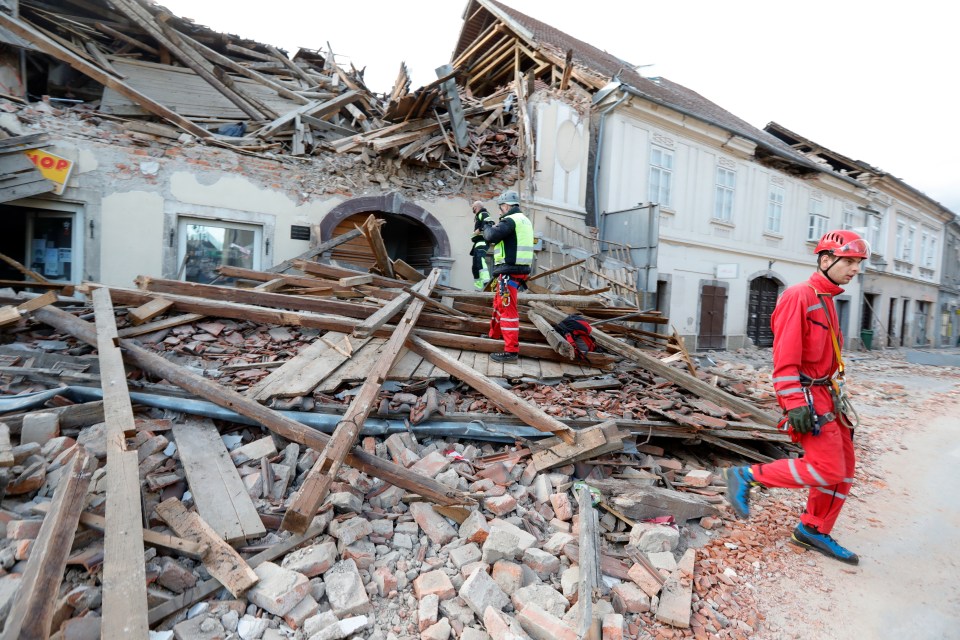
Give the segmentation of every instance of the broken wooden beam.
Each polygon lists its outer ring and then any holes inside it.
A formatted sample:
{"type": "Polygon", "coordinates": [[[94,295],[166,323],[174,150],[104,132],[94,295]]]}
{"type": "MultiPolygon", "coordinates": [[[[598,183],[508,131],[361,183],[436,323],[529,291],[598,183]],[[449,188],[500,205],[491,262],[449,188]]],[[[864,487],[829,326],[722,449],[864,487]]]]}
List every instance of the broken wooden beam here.
{"type": "MultiPolygon", "coordinates": [[[[175,536],[158,532],[144,528],[142,534],[144,543],[199,561],[207,546],[200,543],[175,536]]],[[[82,512],[79,518],[79,522],[89,528],[101,532],[105,532],[107,527],[107,521],[105,517],[86,512],[82,512]]],[[[43,514],[49,513],[50,503],[40,503],[31,506],[31,511],[43,514]]]]}
{"type": "Polygon", "coordinates": [[[148,633],[146,580],[143,559],[144,548],[142,533],[140,481],[138,471],[138,453],[126,449],[126,434],[135,432],[134,418],[127,385],[126,373],[119,348],[114,310],[108,289],[97,289],[93,294],[101,384],[103,394],[107,457],[106,470],[106,519],[108,524],[104,536],[103,593],[103,616],[102,629],[104,637],[125,636],[142,637],[148,633]]]}
{"type": "MultiPolygon", "coordinates": [[[[232,390],[176,365],[128,340],[121,340],[120,344],[126,361],[187,391],[246,417],[289,440],[319,450],[324,448],[330,437],[271,410],[232,390]]],[[[347,464],[361,471],[443,505],[473,504],[474,500],[461,492],[453,490],[434,480],[356,448],[346,459],[347,464]]],[[[90,324],[58,308],[48,306],[34,312],[35,319],[92,345],[96,345],[96,334],[90,324]]]]}
{"type": "MultiPolygon", "coordinates": [[[[284,515],[282,528],[299,534],[306,530],[335,478],[348,453],[358,438],[364,421],[374,407],[381,386],[399,355],[424,306],[423,302],[417,300],[411,303],[387,344],[380,350],[380,356],[334,431],[333,435],[320,454],[284,515]]],[[[435,268],[427,279],[416,286],[425,295],[429,295],[439,279],[441,270],[435,268]]]]}
{"type": "Polygon", "coordinates": [[[387,250],[380,232],[380,226],[386,222],[379,220],[371,213],[360,228],[368,242],[373,252],[377,267],[382,274],[389,278],[394,278],[393,264],[387,250]]]}
{"type": "Polygon", "coordinates": [[[67,559],[70,552],[87,492],[96,464],[95,459],[81,446],[75,445],[76,449],[56,487],[49,513],[44,519],[32,549],[18,589],[5,624],[3,638],[8,639],[49,637],[67,559]]]}
{"type": "Polygon", "coordinates": [[[234,549],[223,541],[213,529],[196,513],[188,511],[177,498],[170,498],[155,507],[157,515],[164,520],[177,535],[207,546],[206,551],[202,557],[203,564],[210,575],[218,580],[236,598],[259,581],[257,575],[234,549]]]}
{"type": "Polygon", "coordinates": [[[570,360],[575,360],[576,354],[573,345],[564,338],[550,323],[537,313],[529,312],[527,315],[529,320],[533,323],[545,338],[550,346],[560,355],[570,360]]]}
{"type": "Polygon", "coordinates": [[[29,25],[0,11],[0,25],[28,41],[41,51],[66,64],[101,84],[114,90],[139,105],[152,114],[170,121],[190,133],[201,138],[212,138],[212,133],[150,98],[59,44],[55,42],[29,25]]]}
{"type": "Polygon", "coordinates": [[[215,533],[227,543],[233,543],[261,537],[265,534],[266,530],[218,431],[210,419],[192,419],[173,425],[173,435],[184,471],[199,515],[215,533]]]}
{"type": "Polygon", "coordinates": [[[518,417],[524,422],[540,431],[551,433],[570,445],[576,442],[575,432],[567,426],[522,398],[504,389],[484,375],[452,358],[418,336],[412,336],[407,339],[409,348],[435,366],[460,379],[487,397],[504,410],[518,417]]]}
{"type": "MultiPolygon", "coordinates": [[[[606,349],[633,361],[655,374],[667,379],[690,392],[733,410],[737,413],[750,415],[761,424],[774,428],[779,421],[778,417],[763,410],[748,402],[723,391],[691,375],[686,371],[680,370],[663,363],[655,357],[595,328],[590,335],[596,342],[606,349]]],[[[529,305],[551,322],[561,322],[566,314],[545,304],[533,301],[529,305]]]]}

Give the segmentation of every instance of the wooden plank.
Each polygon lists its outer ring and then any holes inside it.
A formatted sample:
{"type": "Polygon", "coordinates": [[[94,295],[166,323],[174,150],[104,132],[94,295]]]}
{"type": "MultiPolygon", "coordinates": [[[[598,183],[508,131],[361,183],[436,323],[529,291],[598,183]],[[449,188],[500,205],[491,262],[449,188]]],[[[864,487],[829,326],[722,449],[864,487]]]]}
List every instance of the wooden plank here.
{"type": "Polygon", "coordinates": [[[358,229],[354,229],[341,235],[324,242],[293,258],[284,261],[266,270],[273,273],[282,273],[292,268],[294,260],[311,260],[317,256],[334,248],[340,245],[362,236],[362,232],[358,229]]]}
{"type": "Polygon", "coordinates": [[[579,567],[578,600],[579,606],[576,625],[578,638],[586,638],[594,625],[593,605],[600,594],[601,581],[600,574],[600,546],[598,517],[593,507],[593,498],[588,486],[581,486],[578,496],[579,532],[579,567]]]}
{"type": "Polygon", "coordinates": [[[415,336],[411,336],[407,341],[408,347],[441,369],[465,382],[488,398],[504,410],[516,416],[538,430],[555,434],[566,442],[575,442],[575,437],[571,429],[551,416],[512,392],[505,389],[470,368],[464,366],[457,360],[448,356],[436,347],[415,336]]]}
{"type": "Polygon", "coordinates": [[[265,139],[293,124],[297,116],[310,115],[319,118],[325,118],[339,111],[342,107],[359,99],[360,95],[358,91],[348,91],[331,99],[324,101],[313,101],[285,113],[271,122],[256,133],[257,137],[265,139]]]}
{"type": "MultiPolygon", "coordinates": [[[[362,424],[373,408],[381,386],[391,368],[396,361],[424,306],[420,300],[413,300],[382,352],[381,357],[369,372],[366,380],[338,424],[330,441],[321,453],[294,498],[283,519],[282,528],[299,533],[305,531],[329,489],[339,469],[359,435],[362,424]]],[[[422,293],[428,296],[440,278],[440,269],[433,269],[428,279],[417,285],[422,293]]]]}
{"type": "Polygon", "coordinates": [[[173,302],[161,297],[157,297],[142,305],[127,312],[133,326],[139,326],[152,320],[156,317],[165,313],[173,307],[173,302]]]}
{"type": "Polygon", "coordinates": [[[56,303],[58,300],[58,293],[55,291],[47,291],[47,292],[35,298],[26,301],[20,304],[15,307],[21,312],[29,312],[47,305],[56,303]]]}
{"type": "MultiPolygon", "coordinates": [[[[297,355],[246,392],[247,396],[263,403],[274,397],[293,397],[310,394],[318,384],[350,358],[341,352],[331,347],[331,343],[337,345],[348,338],[345,334],[337,332],[328,332],[322,338],[318,338],[301,350],[297,355]]],[[[370,339],[361,340],[353,339],[351,343],[354,350],[362,348],[370,339]]]]}
{"type": "Polygon", "coordinates": [[[542,375],[542,371],[539,360],[527,357],[520,357],[519,364],[523,376],[539,379],[542,375]]]}
{"type": "Polygon", "coordinates": [[[190,323],[203,319],[206,315],[193,313],[186,313],[177,316],[166,318],[162,320],[156,321],[133,327],[127,327],[118,331],[119,338],[128,338],[155,332],[190,323]]]}
{"type": "Polygon", "coordinates": [[[257,575],[237,552],[222,540],[218,535],[197,513],[188,511],[177,498],[171,498],[156,506],[156,514],[164,520],[178,536],[206,545],[207,550],[203,555],[203,563],[210,575],[215,578],[236,598],[259,581],[257,575]]]}
{"type": "Polygon", "coordinates": [[[576,359],[576,353],[572,345],[545,319],[540,315],[532,311],[527,314],[528,319],[534,324],[550,345],[558,354],[570,360],[576,359]]]}
{"type": "Polygon", "coordinates": [[[19,262],[0,252],[0,259],[27,277],[37,282],[44,283],[48,283],[48,280],[38,273],[28,268],[19,262]]]}
{"type": "Polygon", "coordinates": [[[578,364],[570,362],[565,362],[563,363],[559,363],[565,375],[573,377],[581,377],[585,375],[583,368],[578,364]]]}
{"type": "MultiPolygon", "coordinates": [[[[576,440],[568,441],[554,441],[550,439],[538,443],[543,449],[533,453],[531,462],[537,471],[541,471],[565,464],[574,459],[593,451],[607,443],[607,438],[601,429],[587,429],[576,432],[576,440]]],[[[615,421],[609,421],[600,425],[605,426],[611,424],[615,427],[615,421]]]]}
{"type": "Polygon", "coordinates": [[[378,268],[383,275],[389,278],[394,278],[393,263],[388,253],[380,232],[380,226],[386,221],[379,221],[372,213],[362,225],[361,230],[366,238],[373,252],[378,268]]]}
{"type": "Polygon", "coordinates": [[[353,335],[359,337],[366,337],[371,335],[385,324],[405,307],[413,296],[408,292],[404,292],[383,306],[356,326],[353,330],[353,335]]]}
{"type": "Polygon", "coordinates": [[[475,352],[468,350],[462,350],[459,355],[458,359],[461,364],[466,367],[474,368],[474,364],[477,354],[475,352]]]}
{"type": "Polygon", "coordinates": [[[189,420],[183,424],[174,424],[173,432],[181,462],[199,514],[214,532],[226,542],[231,543],[260,537],[267,532],[216,428],[210,420],[189,420]]]}
{"type": "Polygon", "coordinates": [[[541,377],[545,379],[562,378],[564,375],[563,368],[561,363],[547,360],[541,360],[539,361],[541,372],[541,377]]]}
{"type": "MultiPolygon", "coordinates": [[[[124,358],[127,362],[192,394],[207,400],[218,406],[234,411],[288,440],[319,450],[330,441],[330,437],[263,406],[222,385],[186,370],[129,340],[121,340],[124,358]]],[[[470,505],[476,502],[466,494],[450,488],[436,481],[371,454],[358,447],[345,459],[349,465],[362,472],[390,483],[441,505],[470,505]]],[[[96,345],[96,332],[90,324],[56,307],[48,306],[34,312],[36,319],[56,329],[70,334],[88,344],[96,345]]]]}
{"type": "MultiPolygon", "coordinates": [[[[207,546],[200,543],[175,536],[161,533],[148,529],[142,529],[142,537],[144,542],[152,546],[176,553],[199,561],[207,546]]],[[[89,528],[101,532],[106,531],[107,523],[107,518],[83,511],[79,518],[79,522],[89,528]]],[[[50,503],[39,503],[31,506],[31,511],[43,514],[49,513],[50,503]]]]}
{"type": "MultiPolygon", "coordinates": [[[[779,418],[742,399],[738,398],[691,375],[687,372],[662,363],[656,358],[596,328],[590,334],[600,345],[609,351],[616,353],[637,363],[649,371],[668,380],[694,394],[728,408],[739,414],[748,414],[764,426],[775,427],[779,418]]],[[[531,306],[551,322],[560,322],[565,316],[562,312],[534,301],[531,306]]]]}
{"type": "Polygon", "coordinates": [[[373,279],[373,275],[362,275],[340,278],[339,283],[341,286],[350,287],[371,283],[373,279]]]}
{"type": "Polygon", "coordinates": [[[401,259],[397,259],[392,261],[394,271],[396,275],[412,282],[419,282],[427,277],[405,262],[401,259]]]}
{"type": "Polygon", "coordinates": [[[388,379],[403,381],[407,381],[411,379],[413,371],[417,368],[422,360],[421,356],[405,348],[388,373],[388,379]]]}
{"type": "MultiPolygon", "coordinates": [[[[222,583],[215,578],[210,578],[168,601],[149,610],[148,618],[151,625],[155,624],[164,618],[212,594],[223,587],[222,583]]],[[[303,535],[294,535],[248,559],[247,564],[252,570],[264,562],[269,562],[281,557],[325,531],[325,525],[312,525],[303,535]]]]}
{"type": "Polygon", "coordinates": [[[143,561],[142,513],[137,451],[126,451],[126,435],[134,433],[136,429],[127,384],[126,373],[119,347],[114,311],[109,290],[97,289],[92,295],[96,320],[98,354],[103,402],[107,458],[106,469],[106,519],[108,524],[104,537],[103,598],[104,619],[101,627],[107,637],[133,636],[142,637],[148,632],[145,566],[143,561]]]}
{"type": "Polygon", "coordinates": [[[324,388],[329,389],[335,388],[345,381],[353,381],[364,380],[377,362],[383,355],[383,351],[387,342],[381,339],[369,339],[364,341],[363,346],[356,351],[334,374],[336,380],[324,380],[324,388]]]}
{"type": "Polygon", "coordinates": [[[21,320],[21,315],[17,308],[10,306],[0,307],[0,327],[16,324],[21,320]]]}
{"type": "Polygon", "coordinates": [[[132,100],[154,115],[166,119],[192,134],[201,138],[212,137],[211,133],[122,82],[39,32],[29,25],[0,12],[0,25],[29,41],[41,51],[70,66],[103,85],[112,89],[132,100]]]}
{"type": "Polygon", "coordinates": [[[680,523],[688,520],[718,513],[717,507],[691,493],[608,478],[601,480],[590,479],[589,484],[600,490],[612,505],[626,516],[637,521],[663,516],[671,515],[680,523]]]}
{"type": "Polygon", "coordinates": [[[504,371],[504,367],[502,362],[499,362],[488,356],[487,370],[486,375],[489,377],[503,377],[504,371]]]}
{"type": "Polygon", "coordinates": [[[37,537],[34,543],[6,622],[3,637],[8,639],[31,638],[46,638],[50,636],[53,617],[59,597],[59,589],[93,472],[96,466],[95,459],[78,445],[76,451],[68,463],[55,490],[48,515],[44,519],[37,537]]]}
{"type": "Polygon", "coordinates": [[[424,358],[415,370],[411,374],[411,379],[418,380],[429,378],[430,372],[432,372],[435,367],[435,365],[425,358],[424,358]]]}

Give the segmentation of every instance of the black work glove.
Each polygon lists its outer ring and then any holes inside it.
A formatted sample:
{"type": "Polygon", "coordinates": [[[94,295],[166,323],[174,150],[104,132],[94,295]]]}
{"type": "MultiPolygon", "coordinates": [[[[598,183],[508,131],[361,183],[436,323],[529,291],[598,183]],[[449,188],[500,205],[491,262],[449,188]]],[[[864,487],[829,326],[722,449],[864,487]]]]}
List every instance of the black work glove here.
{"type": "Polygon", "coordinates": [[[801,406],[787,412],[788,421],[794,432],[803,434],[812,432],[814,428],[813,419],[810,409],[806,406],[801,406]]]}

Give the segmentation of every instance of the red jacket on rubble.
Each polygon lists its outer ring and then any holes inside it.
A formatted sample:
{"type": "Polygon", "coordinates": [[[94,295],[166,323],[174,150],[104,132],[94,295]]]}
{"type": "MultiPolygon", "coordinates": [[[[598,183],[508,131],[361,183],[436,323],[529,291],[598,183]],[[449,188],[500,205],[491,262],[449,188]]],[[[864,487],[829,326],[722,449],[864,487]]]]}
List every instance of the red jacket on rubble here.
{"type": "MultiPolygon", "coordinates": [[[[796,284],[786,289],[779,298],[771,320],[772,330],[774,334],[773,357],[773,380],[779,404],[785,412],[807,404],[799,382],[801,373],[811,378],[821,378],[833,375],[839,369],[829,328],[832,326],[842,349],[842,336],[839,332],[837,316],[833,297],[845,291],[818,272],[811,276],[807,282],[796,284]],[[826,313],[817,294],[821,294],[828,312],[826,313]]],[[[811,388],[816,414],[821,415],[834,409],[828,386],[815,386],[811,388]]]]}

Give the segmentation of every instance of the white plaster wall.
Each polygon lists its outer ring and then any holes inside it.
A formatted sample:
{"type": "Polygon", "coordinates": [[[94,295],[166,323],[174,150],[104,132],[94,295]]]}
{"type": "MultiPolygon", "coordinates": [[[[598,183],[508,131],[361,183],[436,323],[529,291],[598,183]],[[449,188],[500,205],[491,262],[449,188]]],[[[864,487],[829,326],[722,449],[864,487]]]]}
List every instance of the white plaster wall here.
{"type": "Polygon", "coordinates": [[[139,275],[162,276],[163,243],[158,240],[163,237],[163,196],[157,192],[138,191],[106,194],[101,201],[100,266],[101,274],[100,281],[109,285],[123,287],[133,287],[135,278],[139,275]]]}
{"type": "Polygon", "coordinates": [[[588,176],[589,139],[587,119],[567,104],[546,96],[540,96],[534,102],[533,110],[535,121],[536,164],[535,183],[535,200],[537,204],[557,207],[581,214],[585,214],[586,183],[588,176]]]}

